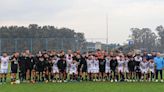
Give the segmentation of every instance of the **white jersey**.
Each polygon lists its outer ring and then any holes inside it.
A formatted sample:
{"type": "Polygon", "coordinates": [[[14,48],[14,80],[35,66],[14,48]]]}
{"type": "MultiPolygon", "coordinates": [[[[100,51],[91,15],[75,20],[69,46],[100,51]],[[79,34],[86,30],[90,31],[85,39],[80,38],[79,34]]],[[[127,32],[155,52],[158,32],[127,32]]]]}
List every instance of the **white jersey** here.
{"type": "Polygon", "coordinates": [[[58,69],[58,68],[57,64],[59,59],[54,60],[52,61],[53,63],[53,70],[58,69]]]}
{"type": "Polygon", "coordinates": [[[128,64],[129,60],[125,60],[124,63],[124,67],[127,68],[128,68],[128,64]]]}
{"type": "Polygon", "coordinates": [[[70,57],[67,53],[66,55],[66,59],[67,65],[71,64],[73,60],[73,55],[71,53],[70,57]]]}
{"type": "Polygon", "coordinates": [[[140,69],[143,70],[148,70],[149,66],[149,62],[142,62],[144,61],[140,62],[140,69]]]}
{"type": "Polygon", "coordinates": [[[124,67],[124,60],[118,60],[118,72],[124,72],[124,69],[123,71],[124,67]]]}
{"type": "Polygon", "coordinates": [[[124,66],[124,62],[126,61],[122,60],[119,60],[118,63],[118,68],[123,68],[124,66]]]}
{"type": "Polygon", "coordinates": [[[137,56],[133,58],[135,59],[134,60],[137,62],[142,62],[142,57],[138,56],[137,56]]]}
{"type": "Polygon", "coordinates": [[[87,66],[88,70],[93,69],[94,65],[94,61],[91,59],[92,60],[87,59],[87,66]]]}
{"type": "Polygon", "coordinates": [[[150,70],[154,70],[155,68],[155,63],[149,63],[149,68],[150,70]]]}
{"type": "Polygon", "coordinates": [[[128,59],[124,61],[124,72],[128,73],[129,72],[128,65],[129,60],[128,59]]]}
{"type": "Polygon", "coordinates": [[[0,68],[3,69],[8,69],[9,60],[9,56],[5,57],[1,56],[3,57],[0,57],[1,67],[0,68]]]}
{"type": "Polygon", "coordinates": [[[75,63],[71,63],[70,66],[70,71],[77,71],[77,64],[75,63]]]}
{"type": "Polygon", "coordinates": [[[94,69],[99,69],[99,60],[94,60],[94,69]]]}
{"type": "Polygon", "coordinates": [[[106,67],[106,69],[110,69],[110,60],[108,59],[106,59],[105,69],[106,67]]]}

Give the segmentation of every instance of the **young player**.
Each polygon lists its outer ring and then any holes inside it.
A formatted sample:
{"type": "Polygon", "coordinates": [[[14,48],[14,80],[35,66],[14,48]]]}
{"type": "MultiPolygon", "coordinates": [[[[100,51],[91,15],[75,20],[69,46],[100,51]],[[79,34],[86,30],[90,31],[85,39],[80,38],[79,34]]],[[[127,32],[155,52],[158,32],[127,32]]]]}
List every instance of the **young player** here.
{"type": "Polygon", "coordinates": [[[51,66],[51,60],[49,60],[49,58],[48,54],[44,54],[44,63],[45,64],[44,67],[45,65],[44,70],[45,75],[44,73],[45,77],[45,81],[47,84],[50,80],[51,66]]]}
{"type": "Polygon", "coordinates": [[[64,56],[61,56],[60,59],[57,64],[58,65],[59,73],[59,77],[60,81],[58,82],[65,82],[66,78],[66,71],[67,63],[64,56]]]}
{"type": "Polygon", "coordinates": [[[66,58],[66,62],[67,66],[66,68],[66,72],[68,75],[65,76],[69,76],[69,73],[70,67],[69,66],[73,60],[73,55],[71,50],[68,50],[68,52],[65,56],[66,58]]]}
{"type": "Polygon", "coordinates": [[[0,84],[5,83],[6,83],[7,76],[8,70],[9,61],[9,57],[7,53],[5,52],[4,52],[2,57],[0,57],[0,65],[1,63],[0,70],[0,84]]]}
{"type": "Polygon", "coordinates": [[[21,82],[25,82],[26,78],[26,55],[23,51],[21,54],[21,55],[18,60],[19,68],[19,78],[21,82]]]}
{"type": "Polygon", "coordinates": [[[136,63],[136,70],[135,68],[136,75],[136,79],[139,81],[141,78],[141,73],[140,66],[140,62],[142,62],[142,56],[141,58],[140,54],[136,54],[136,57],[135,55],[134,59],[136,63]]]}
{"type": "Polygon", "coordinates": [[[129,74],[128,64],[129,60],[128,56],[125,56],[124,67],[125,79],[125,81],[130,81],[128,79],[130,78],[128,78],[129,74]]]}
{"type": "Polygon", "coordinates": [[[135,82],[135,69],[136,63],[133,57],[131,56],[130,55],[130,59],[128,63],[129,77],[130,81],[129,79],[129,82],[133,82],[131,81],[135,82]]]}
{"type": "Polygon", "coordinates": [[[99,68],[99,61],[97,56],[95,56],[94,60],[93,73],[93,81],[98,81],[99,68]]]}
{"type": "Polygon", "coordinates": [[[77,80],[77,73],[78,75],[77,66],[78,68],[77,61],[75,60],[73,60],[69,66],[70,66],[70,71],[69,72],[71,81],[72,81],[75,80],[73,81],[77,80]]]}
{"type": "Polygon", "coordinates": [[[150,59],[149,68],[149,70],[150,74],[149,72],[150,80],[150,81],[154,81],[155,75],[155,64],[153,60],[154,59],[150,59]]]}
{"type": "Polygon", "coordinates": [[[110,62],[111,73],[112,77],[111,82],[115,81],[116,83],[118,80],[118,76],[117,72],[118,62],[116,58],[116,56],[112,56],[112,58],[110,62]]]}
{"type": "Polygon", "coordinates": [[[144,81],[144,77],[146,76],[146,82],[148,79],[148,73],[149,63],[146,58],[143,58],[143,61],[141,62],[140,63],[141,75],[142,73],[141,81],[144,81]]]}
{"type": "Polygon", "coordinates": [[[105,68],[106,78],[107,80],[111,80],[111,73],[110,64],[111,58],[112,57],[108,56],[106,58],[105,68]]]}
{"type": "Polygon", "coordinates": [[[30,79],[32,83],[35,83],[36,74],[35,65],[36,67],[35,58],[30,52],[29,59],[30,57],[30,63],[29,61],[30,65],[30,79]]]}
{"type": "Polygon", "coordinates": [[[105,81],[105,64],[106,62],[104,56],[103,54],[101,57],[99,57],[98,61],[99,59],[99,79],[103,81],[105,81]]]}
{"type": "Polygon", "coordinates": [[[85,52],[83,55],[82,53],[81,63],[81,67],[82,77],[82,81],[87,80],[87,58],[85,52]]]}
{"type": "Polygon", "coordinates": [[[92,75],[94,63],[93,59],[91,55],[89,55],[87,61],[87,71],[90,82],[93,78],[93,75],[92,75]]]}
{"type": "Polygon", "coordinates": [[[125,61],[123,56],[120,56],[120,60],[118,60],[118,72],[120,77],[120,81],[124,81],[124,61],[125,61]]]}
{"type": "Polygon", "coordinates": [[[29,50],[25,50],[25,64],[26,70],[25,68],[26,74],[26,78],[27,82],[30,82],[31,78],[31,74],[30,65],[31,61],[30,56],[30,51],[29,50]]]}
{"type": "Polygon", "coordinates": [[[16,82],[16,77],[18,70],[18,65],[19,53],[17,52],[15,52],[13,56],[12,56],[10,60],[11,62],[11,84],[17,83],[16,82]]]}
{"type": "Polygon", "coordinates": [[[45,66],[44,62],[45,64],[43,56],[39,56],[37,61],[36,64],[36,80],[39,82],[43,82],[44,80],[44,70],[45,66]]]}
{"type": "Polygon", "coordinates": [[[58,82],[59,80],[59,70],[57,64],[59,60],[59,57],[58,59],[56,55],[52,60],[53,66],[53,74],[54,78],[53,82],[58,82]]]}

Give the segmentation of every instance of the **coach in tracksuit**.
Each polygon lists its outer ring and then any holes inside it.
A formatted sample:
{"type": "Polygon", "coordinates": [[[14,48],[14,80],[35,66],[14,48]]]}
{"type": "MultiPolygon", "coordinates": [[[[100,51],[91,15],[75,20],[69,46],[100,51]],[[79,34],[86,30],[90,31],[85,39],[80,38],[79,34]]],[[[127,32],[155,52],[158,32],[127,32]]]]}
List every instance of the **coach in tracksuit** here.
{"type": "Polygon", "coordinates": [[[164,60],[161,56],[160,58],[160,53],[158,52],[156,57],[154,58],[154,62],[156,66],[156,82],[158,82],[158,73],[160,73],[160,77],[162,83],[163,81],[163,76],[162,71],[164,68],[164,60]]]}

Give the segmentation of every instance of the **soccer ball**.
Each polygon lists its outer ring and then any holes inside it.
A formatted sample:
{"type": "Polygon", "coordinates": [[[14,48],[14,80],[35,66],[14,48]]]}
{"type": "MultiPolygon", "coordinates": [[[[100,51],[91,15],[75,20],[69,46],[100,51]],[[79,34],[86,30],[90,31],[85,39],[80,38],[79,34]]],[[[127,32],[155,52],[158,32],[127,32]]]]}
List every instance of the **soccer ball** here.
{"type": "Polygon", "coordinates": [[[15,82],[16,84],[20,84],[20,80],[16,80],[15,82]]]}

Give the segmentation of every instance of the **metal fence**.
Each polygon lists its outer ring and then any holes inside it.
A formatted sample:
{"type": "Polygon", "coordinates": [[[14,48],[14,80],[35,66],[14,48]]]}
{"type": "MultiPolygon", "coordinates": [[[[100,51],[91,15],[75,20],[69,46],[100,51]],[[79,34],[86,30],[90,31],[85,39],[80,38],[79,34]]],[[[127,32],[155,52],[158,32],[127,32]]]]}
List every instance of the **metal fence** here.
{"type": "Polygon", "coordinates": [[[65,51],[69,49],[74,50],[74,51],[78,49],[82,50],[83,48],[83,43],[74,38],[0,38],[0,53],[5,52],[12,53],[16,51],[21,52],[25,50],[25,49],[29,49],[32,53],[35,53],[41,50],[63,50],[65,51]]]}

